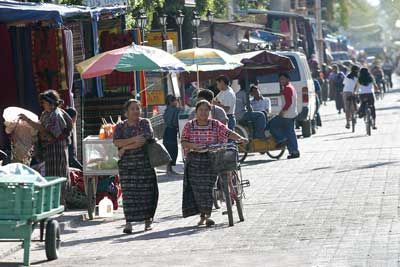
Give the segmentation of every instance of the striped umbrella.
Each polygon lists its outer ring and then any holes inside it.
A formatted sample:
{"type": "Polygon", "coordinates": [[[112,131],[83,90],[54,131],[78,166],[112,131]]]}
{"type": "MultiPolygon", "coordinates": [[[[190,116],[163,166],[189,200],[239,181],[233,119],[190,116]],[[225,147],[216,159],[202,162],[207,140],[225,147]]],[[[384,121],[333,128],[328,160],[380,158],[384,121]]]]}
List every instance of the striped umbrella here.
{"type": "Polygon", "coordinates": [[[86,79],[106,75],[114,71],[128,72],[137,71],[185,71],[185,64],[172,55],[160,49],[147,46],[143,46],[132,44],[132,45],[113,50],[107,51],[82,62],[76,65],[77,69],[81,75],[82,78],[86,79]]]}
{"type": "Polygon", "coordinates": [[[199,85],[199,72],[203,72],[223,70],[233,70],[244,65],[239,60],[228,54],[220,50],[208,48],[194,48],[180,51],[174,54],[176,57],[186,64],[186,70],[190,72],[197,72],[197,81],[199,85]]]}

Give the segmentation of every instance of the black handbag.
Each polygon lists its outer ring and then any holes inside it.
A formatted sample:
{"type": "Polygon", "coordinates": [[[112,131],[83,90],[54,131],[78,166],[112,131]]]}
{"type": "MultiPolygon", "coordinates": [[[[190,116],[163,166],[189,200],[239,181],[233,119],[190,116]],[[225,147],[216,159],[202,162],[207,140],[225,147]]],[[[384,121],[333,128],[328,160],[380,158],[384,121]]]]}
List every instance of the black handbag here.
{"type": "Polygon", "coordinates": [[[159,143],[154,139],[152,140],[151,140],[147,143],[145,148],[150,161],[150,164],[152,168],[154,168],[169,164],[172,160],[172,159],[167,150],[163,145],[159,143]]]}

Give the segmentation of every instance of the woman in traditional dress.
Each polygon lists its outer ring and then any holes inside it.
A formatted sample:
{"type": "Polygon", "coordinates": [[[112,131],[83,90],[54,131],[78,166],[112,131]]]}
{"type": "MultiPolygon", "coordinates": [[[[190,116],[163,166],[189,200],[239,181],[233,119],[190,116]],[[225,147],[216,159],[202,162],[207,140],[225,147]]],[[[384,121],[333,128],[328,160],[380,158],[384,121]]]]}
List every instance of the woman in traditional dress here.
{"type": "Polygon", "coordinates": [[[200,220],[198,225],[205,225],[210,226],[216,224],[210,219],[213,203],[213,188],[216,182],[217,174],[210,169],[211,161],[210,157],[208,153],[200,153],[202,146],[221,143],[225,143],[230,139],[247,144],[248,140],[232,131],[219,121],[209,118],[211,108],[211,104],[205,100],[200,100],[196,106],[196,119],[187,122],[184,128],[181,139],[182,145],[185,150],[186,157],[183,187],[183,202],[182,207],[183,213],[183,217],[187,217],[200,214],[200,220]]]}
{"type": "Polygon", "coordinates": [[[152,223],[157,206],[158,200],[158,187],[155,169],[151,167],[149,157],[145,151],[145,145],[147,141],[153,139],[153,130],[149,120],[140,117],[141,109],[139,102],[131,98],[125,105],[125,110],[127,119],[116,126],[114,134],[114,143],[119,149],[120,160],[118,166],[123,195],[123,207],[126,221],[126,225],[123,232],[127,234],[132,234],[132,222],[145,222],[145,231],[151,230],[152,223]]]}
{"type": "MultiPolygon", "coordinates": [[[[31,126],[39,131],[40,139],[43,149],[44,147],[45,175],[48,176],[52,176],[65,177],[69,180],[68,165],[69,167],[68,158],[68,144],[69,132],[72,126],[72,122],[68,115],[64,113],[64,112],[60,107],[63,102],[57,92],[53,90],[49,90],[40,94],[41,105],[44,110],[40,118],[40,122],[34,122],[24,115],[20,114],[20,119],[28,122],[31,126]]],[[[68,182],[62,186],[61,199],[61,204],[65,206],[65,192],[68,184],[68,182]]]]}

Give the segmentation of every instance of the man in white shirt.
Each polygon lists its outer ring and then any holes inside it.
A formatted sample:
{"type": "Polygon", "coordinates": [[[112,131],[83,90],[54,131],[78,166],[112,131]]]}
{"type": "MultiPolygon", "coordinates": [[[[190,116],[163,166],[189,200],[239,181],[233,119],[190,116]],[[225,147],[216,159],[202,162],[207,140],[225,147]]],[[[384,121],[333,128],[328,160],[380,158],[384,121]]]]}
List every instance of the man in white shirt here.
{"type": "Polygon", "coordinates": [[[261,95],[260,91],[256,85],[252,85],[250,88],[250,94],[253,98],[250,103],[254,111],[257,111],[264,112],[266,115],[271,112],[271,104],[270,99],[261,95]]]}
{"type": "Polygon", "coordinates": [[[229,85],[229,81],[227,77],[223,76],[220,76],[216,79],[217,87],[220,92],[216,97],[214,104],[224,109],[228,117],[228,128],[232,130],[234,130],[236,123],[235,116],[234,116],[236,101],[236,96],[234,91],[229,85]]]}

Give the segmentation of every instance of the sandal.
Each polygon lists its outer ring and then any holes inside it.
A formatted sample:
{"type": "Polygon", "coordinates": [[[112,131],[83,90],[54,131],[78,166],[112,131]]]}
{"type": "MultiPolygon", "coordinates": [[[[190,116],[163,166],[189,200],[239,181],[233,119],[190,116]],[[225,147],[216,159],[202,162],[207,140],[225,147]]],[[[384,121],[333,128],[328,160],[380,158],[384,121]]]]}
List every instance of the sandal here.
{"type": "Polygon", "coordinates": [[[208,218],[206,220],[206,226],[209,227],[215,225],[215,223],[212,219],[208,218]]]}
{"type": "Polygon", "coordinates": [[[145,223],[145,231],[151,231],[153,229],[152,226],[152,220],[150,219],[148,220],[146,220],[145,223]]]}
{"type": "Polygon", "coordinates": [[[200,226],[205,224],[207,219],[205,215],[203,214],[200,215],[200,220],[197,225],[200,226]]]}
{"type": "Polygon", "coordinates": [[[127,222],[123,231],[123,233],[128,234],[132,234],[132,227],[131,223],[129,223],[127,222]]]}

